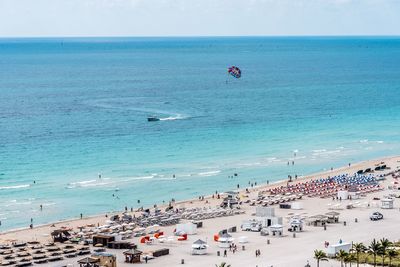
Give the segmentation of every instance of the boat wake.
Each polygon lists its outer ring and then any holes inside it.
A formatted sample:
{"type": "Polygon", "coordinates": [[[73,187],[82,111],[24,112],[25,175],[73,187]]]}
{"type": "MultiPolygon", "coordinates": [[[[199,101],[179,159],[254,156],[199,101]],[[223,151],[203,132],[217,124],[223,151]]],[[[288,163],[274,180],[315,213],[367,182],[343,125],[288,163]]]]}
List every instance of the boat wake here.
{"type": "Polygon", "coordinates": [[[184,116],[181,114],[176,114],[176,116],[172,116],[163,118],[159,118],[160,121],[167,121],[180,120],[187,119],[190,117],[184,116]]]}
{"type": "MultiPolygon", "coordinates": [[[[140,106],[144,104],[138,100],[144,101],[141,99],[128,99],[130,98],[124,99],[117,98],[115,99],[103,99],[93,100],[85,102],[87,104],[94,107],[124,111],[132,111],[142,113],[146,115],[150,115],[155,117],[157,119],[154,121],[169,121],[189,119],[190,116],[183,114],[169,111],[157,108],[152,108],[140,106]]],[[[150,102],[145,105],[153,105],[159,107],[159,106],[170,102],[150,102]]]]}

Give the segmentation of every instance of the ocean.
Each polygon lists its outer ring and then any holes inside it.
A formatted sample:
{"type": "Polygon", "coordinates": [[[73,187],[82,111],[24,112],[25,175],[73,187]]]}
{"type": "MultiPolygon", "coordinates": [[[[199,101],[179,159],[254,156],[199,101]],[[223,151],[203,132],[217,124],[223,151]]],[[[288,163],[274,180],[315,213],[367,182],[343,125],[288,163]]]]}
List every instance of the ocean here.
{"type": "Polygon", "coordinates": [[[394,37],[229,37],[223,38],[70,38],[48,39],[0,39],[0,231],[29,226],[31,217],[36,225],[58,220],[98,214],[133,207],[148,206],[175,198],[181,200],[233,189],[246,186],[285,179],[290,175],[303,175],[338,167],[352,162],[399,154],[400,140],[400,38],[394,37]],[[242,69],[242,78],[236,79],[226,73],[232,64],[242,69]],[[158,116],[161,121],[147,122],[147,116],[158,116]]]}

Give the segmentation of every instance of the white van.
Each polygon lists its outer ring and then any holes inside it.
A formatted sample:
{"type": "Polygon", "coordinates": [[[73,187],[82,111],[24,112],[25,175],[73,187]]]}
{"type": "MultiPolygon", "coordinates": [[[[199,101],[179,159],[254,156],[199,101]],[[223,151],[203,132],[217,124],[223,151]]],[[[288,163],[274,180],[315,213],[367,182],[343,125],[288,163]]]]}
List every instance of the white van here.
{"type": "Polygon", "coordinates": [[[261,231],[262,226],[260,222],[253,220],[249,220],[251,221],[243,221],[242,225],[241,226],[242,231],[250,231],[257,232],[261,231]]]}

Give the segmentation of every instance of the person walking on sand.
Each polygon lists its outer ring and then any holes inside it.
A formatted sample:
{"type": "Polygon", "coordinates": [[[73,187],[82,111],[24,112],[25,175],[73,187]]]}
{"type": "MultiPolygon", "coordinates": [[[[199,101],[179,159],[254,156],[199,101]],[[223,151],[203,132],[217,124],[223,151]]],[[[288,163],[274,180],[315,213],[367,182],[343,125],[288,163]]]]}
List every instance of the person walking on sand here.
{"type": "Polygon", "coordinates": [[[224,256],[222,257],[227,257],[227,250],[225,248],[224,252],[224,256]]]}

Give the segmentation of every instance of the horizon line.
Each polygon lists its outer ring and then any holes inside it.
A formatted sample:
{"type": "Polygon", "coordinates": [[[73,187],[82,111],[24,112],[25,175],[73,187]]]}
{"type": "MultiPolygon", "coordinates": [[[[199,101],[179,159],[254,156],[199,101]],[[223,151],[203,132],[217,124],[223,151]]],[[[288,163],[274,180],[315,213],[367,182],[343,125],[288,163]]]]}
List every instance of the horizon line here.
{"type": "Polygon", "coordinates": [[[245,37],[252,38],[252,37],[256,38],[260,37],[265,38],[297,38],[301,37],[306,38],[349,38],[354,37],[363,38],[384,37],[393,38],[400,37],[400,34],[386,35],[388,34],[382,35],[377,34],[371,35],[354,34],[356,35],[140,35],[136,36],[122,35],[112,35],[108,36],[104,35],[96,35],[92,36],[88,35],[70,35],[50,36],[46,35],[40,36],[0,36],[0,39],[61,39],[59,38],[71,39],[86,38],[84,39],[97,38],[238,38],[245,37]]]}

